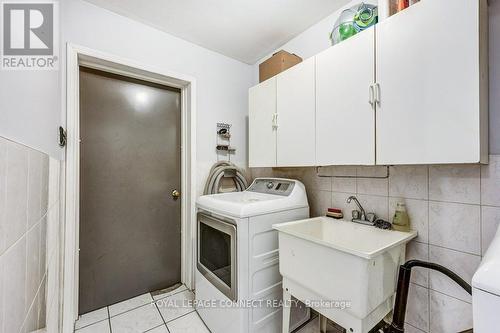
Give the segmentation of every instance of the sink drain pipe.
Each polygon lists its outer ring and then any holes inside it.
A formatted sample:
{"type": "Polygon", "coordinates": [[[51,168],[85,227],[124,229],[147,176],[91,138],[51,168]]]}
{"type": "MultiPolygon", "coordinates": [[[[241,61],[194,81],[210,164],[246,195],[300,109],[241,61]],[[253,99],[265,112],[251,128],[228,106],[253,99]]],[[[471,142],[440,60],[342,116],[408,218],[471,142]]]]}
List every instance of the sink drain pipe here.
{"type": "MultiPolygon", "coordinates": [[[[391,333],[404,333],[404,326],[408,295],[412,267],[421,267],[440,272],[451,279],[471,295],[472,293],[472,287],[458,275],[449,269],[438,264],[417,260],[411,260],[400,266],[399,272],[395,305],[393,313],[393,320],[391,324],[374,332],[391,333]]],[[[472,332],[472,330],[463,332],[472,332]]]]}

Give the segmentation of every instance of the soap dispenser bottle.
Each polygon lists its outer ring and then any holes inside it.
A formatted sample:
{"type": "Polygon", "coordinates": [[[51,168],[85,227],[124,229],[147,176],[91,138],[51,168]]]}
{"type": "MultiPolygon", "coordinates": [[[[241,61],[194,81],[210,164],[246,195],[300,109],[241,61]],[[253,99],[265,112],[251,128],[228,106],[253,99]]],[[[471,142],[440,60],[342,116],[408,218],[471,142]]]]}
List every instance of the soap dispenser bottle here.
{"type": "Polygon", "coordinates": [[[393,220],[393,224],[392,226],[394,230],[401,231],[409,231],[410,229],[410,224],[409,217],[407,213],[405,204],[401,202],[398,202],[397,205],[394,216],[393,220]]]}

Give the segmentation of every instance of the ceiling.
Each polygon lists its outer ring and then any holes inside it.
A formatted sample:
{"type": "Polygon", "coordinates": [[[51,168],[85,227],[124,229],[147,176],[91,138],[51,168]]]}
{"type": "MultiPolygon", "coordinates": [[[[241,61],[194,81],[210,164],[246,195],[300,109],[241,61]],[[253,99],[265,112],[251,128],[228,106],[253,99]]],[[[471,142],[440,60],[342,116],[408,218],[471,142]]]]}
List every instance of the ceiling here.
{"type": "Polygon", "coordinates": [[[349,2],[348,0],[146,0],[86,0],[89,2],[146,24],[206,48],[249,64],[253,64],[297,35],[349,2]]]}

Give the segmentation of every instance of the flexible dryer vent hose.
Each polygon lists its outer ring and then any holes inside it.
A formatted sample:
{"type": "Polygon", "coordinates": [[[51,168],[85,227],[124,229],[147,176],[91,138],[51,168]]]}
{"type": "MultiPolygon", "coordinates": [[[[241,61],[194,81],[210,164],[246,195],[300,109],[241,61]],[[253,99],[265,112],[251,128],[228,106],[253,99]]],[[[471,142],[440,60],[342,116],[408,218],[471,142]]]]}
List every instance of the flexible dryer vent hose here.
{"type": "Polygon", "coordinates": [[[220,183],[225,174],[230,171],[234,174],[233,178],[235,185],[236,190],[241,192],[245,190],[249,186],[241,170],[234,164],[230,162],[225,161],[221,161],[216,163],[211,169],[206,183],[204,191],[204,195],[211,194],[215,194],[220,192],[220,183]]]}

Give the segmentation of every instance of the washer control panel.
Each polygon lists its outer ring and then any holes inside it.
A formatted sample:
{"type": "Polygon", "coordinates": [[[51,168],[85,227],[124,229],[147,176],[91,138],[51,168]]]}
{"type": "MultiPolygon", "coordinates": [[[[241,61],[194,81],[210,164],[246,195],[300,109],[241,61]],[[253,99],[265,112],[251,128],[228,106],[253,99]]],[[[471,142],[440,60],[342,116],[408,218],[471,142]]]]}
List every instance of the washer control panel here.
{"type": "Polygon", "coordinates": [[[278,195],[285,196],[289,196],[293,190],[295,183],[294,181],[282,179],[270,178],[260,178],[255,180],[249,187],[247,191],[278,195]]]}

